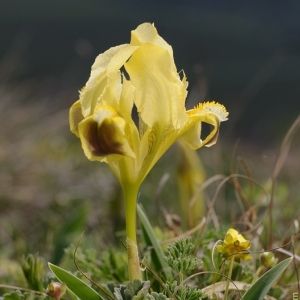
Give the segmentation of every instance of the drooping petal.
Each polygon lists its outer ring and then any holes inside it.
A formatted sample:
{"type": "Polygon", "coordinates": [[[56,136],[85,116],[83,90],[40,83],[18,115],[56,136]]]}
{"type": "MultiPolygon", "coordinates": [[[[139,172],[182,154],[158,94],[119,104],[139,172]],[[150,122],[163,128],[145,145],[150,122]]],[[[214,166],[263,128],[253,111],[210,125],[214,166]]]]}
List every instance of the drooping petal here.
{"type": "Polygon", "coordinates": [[[82,110],[81,105],[79,100],[72,105],[69,111],[69,118],[70,128],[71,132],[75,134],[78,138],[79,137],[78,126],[79,124],[84,118],[82,114],[82,110]]]}
{"type": "Polygon", "coordinates": [[[199,112],[194,113],[196,114],[190,114],[189,123],[194,124],[183,134],[183,138],[190,148],[194,150],[199,148],[205,146],[209,147],[216,143],[218,136],[220,124],[219,119],[215,115],[207,113],[199,112]],[[207,123],[213,125],[213,129],[209,134],[203,141],[201,135],[202,126],[202,122],[207,123]]]}
{"type": "Polygon", "coordinates": [[[95,111],[94,115],[84,119],[79,125],[79,132],[82,144],[82,146],[86,156],[91,160],[106,161],[106,157],[109,155],[120,155],[132,157],[136,157],[130,146],[127,137],[128,133],[126,129],[127,124],[125,120],[117,114],[117,113],[112,107],[106,106],[100,106],[95,111]]]}
{"type": "Polygon", "coordinates": [[[220,122],[227,120],[228,113],[223,105],[213,102],[205,102],[207,103],[200,104],[193,109],[187,111],[189,118],[187,126],[191,127],[184,133],[183,138],[192,149],[197,149],[203,146],[209,147],[215,144],[217,140],[219,133],[220,122]],[[203,122],[214,126],[212,130],[204,140],[201,139],[201,123],[203,122]]]}

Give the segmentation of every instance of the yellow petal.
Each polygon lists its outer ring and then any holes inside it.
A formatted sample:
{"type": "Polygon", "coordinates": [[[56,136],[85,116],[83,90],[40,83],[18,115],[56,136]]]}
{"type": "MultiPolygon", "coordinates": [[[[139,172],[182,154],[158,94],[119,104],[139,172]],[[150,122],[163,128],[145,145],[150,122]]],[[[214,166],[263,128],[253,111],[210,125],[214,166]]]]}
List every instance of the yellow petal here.
{"type": "Polygon", "coordinates": [[[184,103],[185,99],[181,92],[187,83],[181,81],[177,73],[173,58],[168,51],[161,47],[151,44],[144,44],[135,51],[130,59],[124,66],[129,74],[132,83],[135,88],[135,102],[139,115],[148,127],[152,127],[156,123],[161,127],[170,126],[174,128],[180,128],[184,125],[188,118],[185,112],[184,103]]]}
{"type": "MultiPolygon", "coordinates": [[[[107,67],[106,73],[107,79],[107,85],[105,88],[105,92],[108,91],[111,93],[107,96],[104,92],[97,102],[97,105],[101,104],[105,104],[110,105],[114,107],[119,107],[120,103],[120,99],[124,86],[123,87],[126,77],[122,76],[120,70],[123,66],[125,62],[129,59],[132,54],[137,48],[129,45],[123,48],[112,57],[107,67]]],[[[129,98],[127,100],[131,106],[132,109],[133,99],[129,98]]]]}
{"type": "Polygon", "coordinates": [[[117,53],[128,45],[121,45],[119,46],[110,48],[110,49],[103,53],[98,55],[92,67],[91,73],[90,77],[85,86],[80,93],[80,99],[82,107],[82,112],[84,117],[87,117],[91,115],[97,105],[98,98],[102,94],[105,87],[107,83],[106,71],[107,67],[113,56],[117,54],[117,53]]]}
{"type": "Polygon", "coordinates": [[[223,253],[223,249],[224,247],[222,245],[218,245],[214,248],[216,248],[216,250],[222,253],[223,253]]]}
{"type": "Polygon", "coordinates": [[[247,241],[247,240],[243,242],[240,242],[240,247],[244,249],[245,250],[250,248],[250,243],[251,245],[250,241],[247,241]]]}
{"type": "Polygon", "coordinates": [[[134,88],[130,81],[125,78],[125,76],[123,76],[122,79],[122,89],[119,106],[120,110],[121,111],[123,115],[127,116],[128,118],[132,118],[132,112],[134,96],[134,88]]]}
{"type": "Polygon", "coordinates": [[[81,91],[80,95],[80,99],[83,111],[84,117],[90,116],[93,112],[96,107],[100,104],[109,104],[115,106],[115,103],[111,103],[110,101],[117,101],[121,93],[121,83],[120,74],[119,70],[123,65],[129,58],[136,48],[136,47],[126,44],[111,48],[102,54],[98,55],[92,67],[90,78],[86,84],[85,88],[81,91]],[[104,99],[108,102],[101,102],[103,98],[103,94],[108,87],[109,91],[114,96],[104,99]]]}
{"type": "Polygon", "coordinates": [[[243,260],[248,261],[246,260],[251,260],[252,258],[253,257],[249,254],[238,254],[238,257],[243,260]]]}
{"type": "Polygon", "coordinates": [[[221,123],[222,122],[228,120],[228,116],[229,114],[226,109],[223,105],[218,103],[214,101],[210,101],[212,102],[206,102],[202,104],[199,104],[198,107],[199,108],[203,109],[206,112],[211,113],[217,116],[221,123]]]}
{"type": "Polygon", "coordinates": [[[79,132],[83,148],[86,156],[91,160],[106,161],[106,156],[117,154],[132,157],[136,157],[128,142],[126,134],[126,122],[123,118],[119,116],[113,108],[108,106],[103,106],[98,108],[97,109],[94,115],[84,119],[79,125],[79,132]]]}
{"type": "Polygon", "coordinates": [[[190,115],[189,119],[189,123],[194,124],[184,133],[183,138],[190,148],[194,150],[199,148],[205,146],[209,147],[216,143],[218,137],[220,124],[219,119],[215,115],[203,112],[197,112],[196,110],[194,114],[189,110],[190,115]],[[213,129],[203,141],[201,138],[202,121],[203,122],[210,124],[214,126],[213,129]]]}
{"type": "Polygon", "coordinates": [[[74,103],[71,107],[69,111],[69,118],[70,128],[71,132],[75,134],[79,138],[78,125],[83,119],[82,111],[79,99],[78,101],[74,103]]]}
{"type": "Polygon", "coordinates": [[[191,148],[195,150],[203,146],[209,147],[215,144],[217,140],[219,134],[220,122],[227,120],[228,113],[223,105],[217,103],[213,102],[207,102],[199,105],[193,109],[187,111],[189,118],[188,123],[191,124],[190,127],[183,136],[184,139],[191,148]],[[213,129],[209,134],[203,141],[201,138],[201,122],[213,125],[213,129]]]}
{"type": "Polygon", "coordinates": [[[234,238],[238,235],[238,231],[232,228],[230,228],[227,232],[227,234],[229,234],[234,238]]]}
{"type": "Polygon", "coordinates": [[[236,238],[238,234],[238,232],[234,229],[230,228],[227,232],[225,237],[224,242],[227,245],[233,245],[233,244],[236,240],[236,238]]]}
{"type": "Polygon", "coordinates": [[[159,36],[157,31],[153,24],[148,23],[144,23],[140,25],[137,28],[131,32],[131,40],[130,44],[135,46],[139,46],[145,43],[150,43],[161,47],[168,51],[171,56],[173,56],[173,52],[172,48],[163,38],[159,36]]]}

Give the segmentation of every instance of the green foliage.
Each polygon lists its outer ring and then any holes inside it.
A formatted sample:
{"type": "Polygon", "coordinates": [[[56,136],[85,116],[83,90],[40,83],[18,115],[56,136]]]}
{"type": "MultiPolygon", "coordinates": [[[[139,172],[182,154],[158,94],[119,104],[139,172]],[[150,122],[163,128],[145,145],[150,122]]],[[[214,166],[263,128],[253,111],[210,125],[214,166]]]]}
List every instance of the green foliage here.
{"type": "Polygon", "coordinates": [[[127,255],[125,251],[120,251],[120,249],[117,249],[110,247],[107,250],[103,251],[103,253],[100,258],[99,269],[101,273],[100,277],[107,281],[111,280],[116,281],[121,283],[126,281],[128,272],[127,269],[127,255]]]}
{"type": "Polygon", "coordinates": [[[28,256],[23,256],[21,260],[21,266],[28,285],[28,287],[36,291],[44,291],[43,284],[41,279],[45,274],[45,264],[43,259],[36,254],[35,255],[31,254],[26,255],[28,256]]]}
{"type": "Polygon", "coordinates": [[[149,293],[150,286],[150,282],[148,281],[142,281],[137,279],[132,282],[128,283],[128,285],[127,286],[123,285],[114,288],[114,295],[116,300],[168,300],[167,296],[161,293],[153,292],[149,293]]]}
{"type": "Polygon", "coordinates": [[[88,215],[90,211],[89,206],[83,202],[83,204],[81,199],[76,199],[78,200],[73,200],[73,204],[77,209],[72,208],[72,213],[68,214],[65,220],[64,226],[59,226],[55,232],[54,239],[55,248],[52,254],[51,261],[54,263],[59,263],[64,253],[64,249],[70,244],[70,237],[75,236],[82,232],[82,228],[85,226],[88,215]]]}
{"type": "Polygon", "coordinates": [[[165,286],[168,291],[179,300],[192,300],[203,299],[207,299],[208,296],[206,294],[196,287],[184,285],[178,285],[177,281],[173,281],[171,282],[167,282],[165,286]]]}
{"type": "Polygon", "coordinates": [[[178,272],[183,273],[197,268],[202,264],[201,260],[193,256],[192,255],[193,252],[195,248],[194,244],[192,244],[191,239],[190,237],[186,237],[177,241],[176,241],[168,246],[168,254],[165,258],[167,262],[170,267],[178,272]]]}
{"type": "Polygon", "coordinates": [[[151,248],[151,261],[155,268],[157,272],[161,273],[162,272],[163,273],[165,278],[167,278],[171,276],[169,267],[168,266],[165,259],[163,250],[162,249],[157,238],[156,237],[152,227],[146,215],[143,211],[141,206],[138,203],[137,208],[137,213],[139,217],[142,227],[144,238],[147,246],[151,248]]]}
{"type": "Polygon", "coordinates": [[[202,261],[194,256],[193,252],[195,247],[190,237],[185,237],[181,239],[174,242],[167,247],[168,254],[165,258],[168,264],[171,268],[179,273],[179,283],[175,280],[170,282],[166,282],[165,287],[169,292],[179,300],[189,300],[206,299],[207,295],[198,288],[190,285],[182,284],[183,279],[182,275],[188,272],[197,268],[202,265],[202,261]]]}
{"type": "MultiPolygon", "coordinates": [[[[124,210],[114,207],[108,215],[106,203],[110,203],[114,178],[107,175],[105,167],[87,163],[78,147],[73,148],[67,139],[70,133],[48,131],[44,126],[36,126],[36,120],[32,114],[37,108],[39,121],[44,118],[42,106],[29,106],[19,111],[17,105],[5,113],[9,130],[3,126],[3,148],[1,152],[1,179],[4,184],[0,197],[0,300],[35,300],[50,299],[46,295],[38,294],[34,291],[43,292],[53,275],[46,272],[42,257],[55,263],[63,263],[65,269],[75,270],[73,259],[74,247],[64,248],[77,241],[80,233],[87,228],[84,245],[76,251],[76,260],[84,272],[97,283],[102,285],[110,283],[123,291],[128,290],[129,296],[137,297],[134,288],[127,287],[127,264],[126,251],[121,247],[102,247],[124,237],[122,231],[116,235],[112,220],[122,225],[124,210]],[[21,132],[16,139],[10,134],[4,135],[5,132],[21,132]],[[25,253],[39,251],[41,256],[30,254],[19,259],[25,253]],[[18,157],[11,155],[18,148],[18,157]],[[19,290],[18,286],[33,290],[19,290]],[[11,288],[3,285],[7,284],[17,287],[11,288]]],[[[209,177],[213,174],[224,173],[222,180],[232,172],[249,177],[231,179],[219,189],[219,182],[203,188],[214,205],[215,215],[209,215],[205,230],[200,229],[192,233],[195,248],[186,241],[179,241],[169,246],[167,255],[163,251],[161,242],[185,232],[186,228],[178,225],[179,231],[174,233],[159,217],[158,209],[154,203],[155,185],[163,172],[170,172],[169,166],[175,167],[176,163],[170,164],[167,156],[158,164],[164,167],[154,169],[144,185],[147,215],[138,208],[138,213],[143,236],[139,241],[141,260],[147,254],[146,261],[151,271],[145,270],[145,278],[150,279],[151,285],[147,290],[146,284],[136,293],[148,300],[184,299],[205,298],[200,290],[216,283],[220,283],[228,273],[228,266],[216,252],[212,258],[213,245],[224,235],[219,231],[228,229],[226,224],[243,223],[252,228],[249,235],[252,245],[253,257],[258,256],[255,252],[264,249],[271,249],[271,245],[283,245],[291,241],[298,219],[296,198],[299,193],[297,186],[299,163],[298,146],[288,160],[287,169],[279,159],[283,172],[275,178],[269,179],[269,165],[265,168],[251,153],[244,151],[245,159],[238,154],[237,164],[232,158],[232,170],[223,170],[223,164],[213,164],[204,149],[201,154],[209,177]],[[150,223],[154,219],[162,233],[160,240],[156,238],[150,223]],[[273,207],[269,209],[271,184],[275,182],[273,207]],[[196,252],[203,264],[199,265],[200,260],[193,257],[196,252]],[[270,226],[269,214],[272,214],[273,222],[270,226]],[[198,270],[202,272],[190,279],[198,270]],[[268,240],[268,236],[273,239],[271,244],[268,240]]],[[[270,265],[257,259],[253,262],[234,264],[232,278],[237,287],[230,287],[229,296],[237,289],[244,295],[243,300],[262,299],[263,295],[269,295],[278,300],[288,299],[296,290],[297,276],[296,268],[283,269],[287,261],[283,261],[267,272],[270,265]],[[275,284],[271,285],[276,276],[275,284]]],[[[69,281],[69,291],[74,290],[83,300],[110,298],[101,293],[95,285],[91,291],[91,285],[77,270],[73,273],[55,270],[62,280],[69,281]]],[[[167,208],[172,203],[172,213],[183,215],[176,202],[174,179],[172,175],[157,200],[167,208]]],[[[292,242],[284,248],[287,255],[300,255],[297,235],[292,248],[292,242]]],[[[56,123],[65,124],[65,112],[62,117],[53,113],[52,117],[56,123]]],[[[69,292],[63,296],[64,300],[77,299],[69,292]]],[[[275,262],[283,259],[283,253],[276,252],[275,262]]],[[[223,288],[218,294],[220,300],[223,295],[223,288]]],[[[52,115],[47,109],[44,115],[52,115]]],[[[210,298],[214,294],[206,292],[210,298]]],[[[288,155],[288,149],[282,153],[288,155]]]]}
{"type": "Polygon", "coordinates": [[[167,300],[170,298],[167,298],[167,296],[161,293],[151,292],[151,294],[148,293],[146,296],[146,300],[167,300]]]}
{"type": "Polygon", "coordinates": [[[75,276],[68,272],[54,265],[49,263],[49,266],[51,270],[55,275],[58,279],[61,282],[65,283],[70,291],[77,297],[82,300],[103,300],[103,299],[97,292],[84,282],[75,276]]]}
{"type": "MultiPolygon", "coordinates": [[[[100,281],[104,283],[112,281],[114,282],[121,283],[125,282],[127,279],[127,256],[126,252],[122,248],[121,250],[117,248],[108,247],[102,251],[98,258],[96,250],[92,248],[84,248],[78,247],[76,251],[76,261],[79,267],[89,274],[94,281],[100,281]]],[[[66,254],[73,262],[75,245],[70,245],[65,251],[66,254]]]]}
{"type": "Polygon", "coordinates": [[[255,299],[258,300],[262,300],[268,292],[273,284],[283,272],[287,267],[289,265],[293,258],[291,257],[281,262],[271,269],[258,279],[258,281],[253,284],[243,297],[242,300],[251,300],[255,299]]]}
{"type": "Polygon", "coordinates": [[[1,298],[0,296],[0,300],[43,300],[49,297],[46,296],[44,295],[37,295],[33,293],[25,292],[24,293],[18,290],[13,292],[7,293],[5,293],[1,298]]]}
{"type": "Polygon", "coordinates": [[[115,288],[114,294],[116,300],[142,300],[146,299],[146,294],[147,296],[150,286],[150,282],[148,281],[142,281],[137,279],[132,282],[129,282],[127,286],[122,285],[118,288],[115,288]]]}

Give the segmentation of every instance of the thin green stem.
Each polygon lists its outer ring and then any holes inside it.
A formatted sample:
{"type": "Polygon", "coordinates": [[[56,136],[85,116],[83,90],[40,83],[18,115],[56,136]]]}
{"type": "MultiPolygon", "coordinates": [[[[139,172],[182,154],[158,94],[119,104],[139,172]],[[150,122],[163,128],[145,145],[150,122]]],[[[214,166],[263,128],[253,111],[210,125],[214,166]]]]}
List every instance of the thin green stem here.
{"type": "Polygon", "coordinates": [[[230,281],[232,274],[233,267],[234,261],[234,256],[235,255],[231,256],[230,263],[229,271],[227,280],[225,292],[224,297],[224,299],[228,299],[227,298],[229,287],[230,281]]]}
{"type": "Polygon", "coordinates": [[[128,183],[123,185],[122,186],[125,203],[126,217],[126,224],[127,242],[128,262],[129,280],[132,281],[135,279],[142,279],[142,275],[139,263],[138,250],[137,246],[136,229],[136,210],[137,198],[139,187],[139,185],[132,184],[128,183]]]}
{"type": "Polygon", "coordinates": [[[259,266],[259,267],[253,277],[252,284],[256,282],[258,278],[260,273],[265,267],[263,265],[259,266]]]}

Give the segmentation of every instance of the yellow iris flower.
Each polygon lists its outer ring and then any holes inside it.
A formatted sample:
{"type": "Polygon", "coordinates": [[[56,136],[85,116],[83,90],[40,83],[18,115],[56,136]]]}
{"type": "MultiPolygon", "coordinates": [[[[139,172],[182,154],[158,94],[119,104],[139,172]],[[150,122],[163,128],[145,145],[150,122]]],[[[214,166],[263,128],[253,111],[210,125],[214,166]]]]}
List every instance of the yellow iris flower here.
{"type": "Polygon", "coordinates": [[[185,106],[187,82],[184,73],[182,80],[177,72],[173,57],[172,48],[158,34],[154,26],[146,22],[132,32],[130,44],[121,45],[110,49],[97,57],[92,69],[90,79],[80,93],[80,99],[70,108],[70,121],[71,131],[77,135],[81,140],[85,155],[91,160],[107,162],[121,184],[142,182],[155,163],[179,137],[183,137],[192,149],[213,145],[217,140],[220,122],[227,120],[228,113],[222,105],[214,102],[203,103],[190,110],[186,110],[185,106]],[[215,127],[205,139],[201,141],[201,122],[207,122],[215,127]],[[132,116],[132,110],[134,106],[138,113],[138,126],[132,116]]]}
{"type": "Polygon", "coordinates": [[[248,260],[252,259],[252,258],[248,251],[250,247],[250,241],[245,239],[245,238],[234,229],[230,228],[227,232],[227,233],[224,240],[221,245],[217,245],[216,248],[219,252],[224,254],[226,257],[230,255],[234,255],[234,259],[235,258],[243,260],[248,260]]]}
{"type": "Polygon", "coordinates": [[[178,138],[182,137],[192,149],[213,145],[217,140],[220,122],[227,120],[228,113],[223,105],[213,102],[202,103],[190,110],[185,110],[185,103],[188,85],[185,74],[179,75],[174,62],[172,47],[158,35],[156,28],[151,23],[144,23],[131,32],[131,39],[130,43],[111,48],[98,56],[93,64],[90,77],[85,87],[81,90],[79,100],[71,107],[69,115],[71,131],[80,138],[84,152],[88,159],[107,163],[121,184],[125,200],[126,211],[128,244],[136,244],[135,229],[135,209],[138,190],[143,180],[157,161],[178,138]],[[201,122],[209,123],[214,127],[207,137],[201,139],[201,122]],[[133,116],[133,112],[137,112],[136,120],[133,116]]]}

